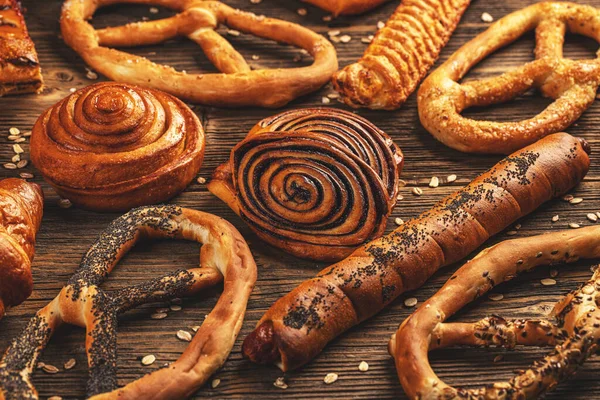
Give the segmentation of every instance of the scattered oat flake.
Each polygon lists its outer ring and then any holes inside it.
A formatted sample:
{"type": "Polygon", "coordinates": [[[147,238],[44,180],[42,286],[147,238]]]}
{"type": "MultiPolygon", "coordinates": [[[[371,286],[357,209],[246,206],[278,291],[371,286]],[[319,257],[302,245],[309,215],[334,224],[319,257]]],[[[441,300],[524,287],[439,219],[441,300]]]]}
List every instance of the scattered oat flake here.
{"type": "Polygon", "coordinates": [[[20,169],[25,168],[28,164],[28,160],[20,160],[16,165],[18,169],[20,169]]]}
{"type": "Polygon", "coordinates": [[[297,14],[301,16],[306,16],[307,14],[308,13],[306,8],[301,8],[297,9],[297,14]]]}
{"type": "Polygon", "coordinates": [[[76,364],[76,360],[73,358],[70,359],[64,363],[64,368],[65,370],[69,370],[73,368],[76,364]]]}
{"type": "Polygon", "coordinates": [[[348,35],[344,35],[340,37],[340,41],[343,43],[347,43],[351,41],[352,37],[348,35]]]}
{"type": "Polygon", "coordinates": [[[396,198],[397,201],[400,201],[404,199],[403,195],[399,194],[396,198]]]}
{"type": "Polygon", "coordinates": [[[330,15],[325,15],[327,16],[323,16],[322,19],[324,22],[328,22],[332,21],[333,17],[330,15]]]}
{"type": "Polygon", "coordinates": [[[73,93],[77,91],[77,89],[73,87],[74,88],[70,88],[69,90],[72,94],[73,93]]]}
{"type": "Polygon", "coordinates": [[[596,214],[592,213],[589,213],[588,212],[587,217],[590,221],[595,222],[598,220],[598,216],[596,214]]]}
{"type": "Polygon", "coordinates": [[[582,202],[583,202],[584,199],[582,198],[577,197],[575,198],[574,198],[570,200],[569,201],[570,204],[578,204],[582,202]]]}
{"type": "Polygon", "coordinates": [[[552,218],[552,222],[557,222],[559,219],[559,215],[554,215],[552,218]]]}
{"type": "Polygon", "coordinates": [[[22,143],[26,141],[26,138],[20,137],[17,138],[13,140],[15,141],[13,142],[18,143],[22,143]]]}
{"type": "Polygon", "coordinates": [[[430,181],[429,183],[429,187],[433,188],[437,188],[439,185],[439,178],[437,176],[433,176],[430,181]]]}
{"type": "Polygon", "coordinates": [[[412,193],[417,196],[423,195],[421,194],[423,193],[422,189],[421,189],[417,187],[413,187],[412,189],[412,193]]]}
{"type": "Polygon", "coordinates": [[[86,73],[86,78],[92,80],[96,80],[98,79],[98,75],[97,73],[93,71],[88,69],[86,73]]]}
{"type": "Polygon", "coordinates": [[[28,172],[22,172],[18,175],[23,179],[30,179],[34,178],[34,175],[28,172]]]}
{"type": "Polygon", "coordinates": [[[218,387],[221,381],[220,379],[216,378],[211,381],[211,387],[214,389],[218,387]]]}
{"type": "Polygon", "coordinates": [[[363,361],[361,361],[358,367],[359,371],[363,372],[367,372],[369,368],[369,364],[367,362],[363,361]]]}
{"type": "Polygon", "coordinates": [[[447,177],[447,182],[450,183],[456,181],[457,177],[457,175],[453,174],[452,174],[447,177]]]}
{"type": "Polygon", "coordinates": [[[278,377],[272,385],[281,389],[287,389],[288,387],[287,383],[284,381],[284,377],[278,377]]]}
{"type": "Polygon", "coordinates": [[[21,136],[19,135],[10,135],[9,134],[8,139],[12,141],[19,139],[21,139],[21,136]]]}
{"type": "Polygon", "coordinates": [[[13,151],[17,154],[20,154],[24,152],[23,148],[18,144],[15,144],[11,147],[13,147],[13,151]]]}
{"type": "Polygon", "coordinates": [[[170,308],[171,311],[180,311],[182,310],[182,306],[178,305],[171,305],[170,308]]]}
{"type": "Polygon", "coordinates": [[[363,37],[362,39],[361,37],[361,42],[366,44],[370,44],[372,42],[372,38],[368,37],[363,37]]]}
{"type": "Polygon", "coordinates": [[[418,303],[418,299],[414,297],[412,297],[405,299],[404,304],[407,307],[414,307],[418,303]]]}
{"type": "Polygon", "coordinates": [[[141,361],[142,365],[147,366],[151,365],[152,364],[156,361],[156,357],[154,355],[150,354],[143,357],[141,361]]]}
{"type": "Polygon", "coordinates": [[[66,209],[71,207],[72,205],[71,201],[68,199],[62,198],[58,200],[58,203],[57,203],[60,208],[66,209]]]}
{"type": "Polygon", "coordinates": [[[331,37],[340,35],[341,31],[339,30],[331,30],[329,31],[328,32],[328,36],[331,37]]]}
{"type": "Polygon", "coordinates": [[[166,318],[168,315],[169,314],[162,312],[164,313],[154,313],[150,315],[150,318],[153,319],[158,320],[166,318]]]}
{"type": "Polygon", "coordinates": [[[153,14],[157,14],[159,11],[159,9],[155,7],[151,7],[149,10],[150,13],[153,14]]]}
{"type": "Polygon", "coordinates": [[[330,104],[331,100],[327,97],[326,96],[322,97],[322,104],[330,104]]]}
{"type": "Polygon", "coordinates": [[[385,23],[382,21],[378,21],[377,24],[377,29],[383,29],[381,28],[385,27],[385,23]]]}
{"type": "Polygon", "coordinates": [[[496,363],[502,361],[504,359],[503,355],[498,355],[494,358],[493,362],[496,363]]]}
{"type": "Polygon", "coordinates": [[[395,224],[399,226],[405,223],[404,222],[401,218],[397,217],[399,218],[395,218],[395,221],[394,219],[395,224]]]}
{"type": "Polygon", "coordinates": [[[493,293],[489,295],[488,298],[493,301],[499,301],[503,299],[504,298],[503,294],[499,293],[493,293]]]}
{"type": "Polygon", "coordinates": [[[48,364],[44,364],[44,365],[42,368],[43,371],[49,374],[55,374],[59,372],[59,369],[56,367],[52,365],[48,364]]]}
{"type": "Polygon", "coordinates": [[[521,229],[522,225],[520,224],[516,224],[515,227],[516,231],[517,230],[521,229]]]}
{"type": "Polygon", "coordinates": [[[259,4],[263,1],[261,0],[250,0],[250,3],[253,4],[259,4]]]}
{"type": "Polygon", "coordinates": [[[190,328],[193,332],[197,332],[199,330],[200,326],[191,326],[190,328]]]}
{"type": "Polygon", "coordinates": [[[513,236],[517,234],[517,231],[515,230],[510,230],[512,231],[507,231],[506,234],[508,236],[513,236]]]}
{"type": "Polygon", "coordinates": [[[11,160],[14,163],[20,162],[21,158],[20,154],[17,154],[13,156],[11,160]]]}
{"type": "Polygon", "coordinates": [[[398,182],[398,187],[403,187],[407,185],[407,182],[402,179],[399,179],[398,182]]]}
{"type": "Polygon", "coordinates": [[[489,13],[485,12],[481,14],[481,19],[484,23],[485,22],[489,23],[494,21],[494,19],[489,13]]]}
{"type": "Polygon", "coordinates": [[[231,36],[237,37],[240,36],[241,33],[239,31],[231,29],[229,29],[228,31],[227,29],[227,34],[231,36]]]}
{"type": "Polygon", "coordinates": [[[16,136],[20,135],[20,131],[19,129],[15,127],[11,127],[9,130],[10,135],[16,136]]]}
{"type": "Polygon", "coordinates": [[[197,178],[197,182],[200,184],[205,184],[206,182],[206,178],[202,177],[198,177],[200,178],[197,178]]]}
{"type": "Polygon", "coordinates": [[[3,165],[5,169],[13,170],[18,168],[17,167],[15,163],[6,163],[3,165]]]}
{"type": "Polygon", "coordinates": [[[545,278],[541,280],[541,284],[545,286],[551,286],[556,284],[556,280],[551,278],[545,278]]]}
{"type": "Polygon", "coordinates": [[[338,374],[334,373],[329,373],[325,376],[324,381],[327,384],[331,384],[337,381],[338,379],[338,374]]]}
{"type": "Polygon", "coordinates": [[[255,61],[260,59],[260,56],[258,55],[253,55],[251,56],[252,60],[256,60],[255,61]]]}
{"type": "Polygon", "coordinates": [[[551,269],[550,272],[550,277],[554,278],[558,276],[559,272],[557,269],[551,269]]]}
{"type": "Polygon", "coordinates": [[[47,399],[49,400],[62,400],[64,399],[60,396],[52,396],[47,399]]]}
{"type": "Polygon", "coordinates": [[[164,307],[160,307],[155,310],[156,313],[168,313],[169,309],[170,308],[164,307]]]}
{"type": "Polygon", "coordinates": [[[576,223],[569,223],[569,227],[573,229],[581,228],[580,227],[580,225],[576,223]]]}
{"type": "Polygon", "coordinates": [[[22,136],[28,137],[32,135],[32,132],[30,131],[23,133],[22,136]]]}
{"type": "Polygon", "coordinates": [[[179,330],[177,333],[177,338],[183,341],[190,342],[192,341],[192,335],[188,332],[183,330],[179,330]]]}

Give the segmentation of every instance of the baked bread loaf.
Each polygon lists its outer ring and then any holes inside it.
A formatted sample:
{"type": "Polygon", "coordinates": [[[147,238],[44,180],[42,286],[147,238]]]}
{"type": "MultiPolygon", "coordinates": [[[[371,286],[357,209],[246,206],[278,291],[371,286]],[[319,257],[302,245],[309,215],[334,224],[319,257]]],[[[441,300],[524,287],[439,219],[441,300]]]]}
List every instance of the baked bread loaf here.
{"type": "Polygon", "coordinates": [[[390,0],[302,0],[330,12],[335,16],[353,14],[359,14],[365,12],[382,4],[390,0]]]}
{"type": "Polygon", "coordinates": [[[568,2],[540,2],[510,14],[499,20],[482,33],[461,47],[443,64],[428,76],[418,91],[418,106],[421,123],[435,138],[448,146],[463,152],[508,154],[536,141],[545,135],[566,129],[594,102],[600,81],[600,53],[596,59],[574,60],[562,57],[565,31],[589,37],[600,43],[600,9],[568,2]],[[513,69],[499,76],[458,83],[476,64],[500,48],[507,45],[535,28],[536,33],[535,60],[513,69]],[[555,100],[540,113],[532,118],[516,122],[503,122],[475,120],[461,116],[461,112],[473,106],[487,106],[508,101],[526,92],[532,88],[539,89],[543,95],[555,100]]]}
{"type": "Polygon", "coordinates": [[[244,239],[234,227],[222,218],[198,211],[170,205],[135,209],[112,222],[84,256],[78,269],[58,295],[32,318],[21,334],[12,341],[0,363],[0,400],[38,399],[38,395],[31,378],[42,352],[53,334],[63,323],[85,327],[89,374],[86,396],[92,399],[145,400],[185,399],[193,395],[227,359],[242,325],[249,296],[253,289],[257,274],[256,264],[244,239]],[[223,281],[223,292],[212,311],[205,317],[190,344],[178,360],[122,387],[117,385],[117,316],[141,304],[160,302],[177,297],[194,295],[223,281]],[[146,238],[174,238],[201,242],[200,267],[174,270],[160,277],[131,286],[108,292],[100,288],[118,262],[138,240],[146,238]]]}
{"type": "Polygon", "coordinates": [[[205,144],[204,131],[198,118],[183,102],[172,96],[162,92],[119,83],[103,82],[82,89],[72,94],[43,113],[33,127],[30,150],[32,162],[61,196],[69,199],[76,205],[90,210],[107,211],[127,210],[136,206],[162,202],[174,196],[184,189],[196,175],[202,164],[205,144]]]}
{"type": "Polygon", "coordinates": [[[383,234],[397,198],[398,179],[403,163],[402,152],[385,133],[363,118],[352,113],[329,108],[291,110],[260,121],[242,142],[235,146],[231,153],[230,160],[216,169],[207,189],[228,204],[252,229],[261,238],[272,245],[299,257],[323,261],[337,261],[346,257],[358,246],[383,234]]]}
{"type": "Polygon", "coordinates": [[[245,356],[256,362],[275,363],[285,371],[301,366],[317,355],[327,343],[348,329],[375,314],[405,291],[416,289],[441,267],[461,260],[492,236],[554,197],[562,195],[576,185],[587,173],[590,161],[588,144],[565,133],[558,133],[547,137],[509,156],[481,175],[464,188],[436,204],[432,209],[405,223],[389,234],[360,247],[346,259],[323,270],[314,278],[306,281],[274,304],[259,321],[257,329],[244,340],[243,351],[245,356]]]}
{"type": "Polygon", "coordinates": [[[42,91],[43,83],[40,66],[34,44],[29,35],[21,9],[20,4],[17,0],[0,0],[0,96],[8,94],[30,93],[31,92],[38,93],[42,91]]]}
{"type": "Polygon", "coordinates": [[[343,68],[334,75],[332,81],[334,87],[341,95],[342,101],[351,106],[390,110],[399,108],[414,90],[437,59],[441,50],[447,43],[471,0],[402,0],[401,4],[392,15],[384,27],[380,29],[360,60],[343,68]]]}
{"type": "Polygon", "coordinates": [[[520,274],[542,266],[600,257],[600,226],[591,226],[586,228],[550,233],[543,235],[505,241],[484,250],[458,270],[435,295],[421,305],[417,311],[403,322],[397,333],[390,340],[389,350],[395,359],[398,375],[408,398],[432,399],[535,399],[553,389],[561,382],[571,377],[586,360],[597,354],[597,343],[600,336],[600,310],[597,303],[600,293],[600,269],[596,270],[592,279],[557,303],[552,314],[557,318],[555,323],[542,319],[529,320],[521,319],[510,321],[498,316],[489,317],[474,323],[445,323],[447,319],[469,303],[482,296],[496,285],[510,280],[520,274]],[[457,345],[482,347],[497,346],[512,349],[517,345],[530,346],[552,346],[552,352],[528,369],[520,371],[509,381],[496,383],[478,388],[453,388],[438,378],[429,365],[428,351],[457,345]]]}
{"type": "Polygon", "coordinates": [[[0,315],[0,319],[3,317],[7,308],[20,304],[30,296],[33,286],[31,264],[34,254],[34,249],[36,234],[40,226],[43,212],[43,195],[40,187],[34,183],[30,183],[20,179],[10,178],[0,181],[0,315]]]}
{"type": "Polygon", "coordinates": [[[61,29],[63,38],[90,66],[110,79],[162,90],[183,99],[208,105],[233,107],[244,106],[281,107],[296,98],[314,91],[326,84],[338,67],[335,48],[326,38],[302,26],[284,21],[237,10],[217,1],[185,0],[122,0],[66,0],[62,8],[61,29]],[[252,70],[243,58],[230,43],[215,31],[223,23],[230,29],[302,48],[315,59],[313,64],[305,67],[252,70]],[[171,67],[156,64],[147,59],[116,50],[108,47],[128,47],[157,44],[178,36],[185,36],[199,45],[208,58],[221,73],[188,74],[184,71],[180,72],[171,67]],[[96,31],[88,21],[98,8],[122,2],[164,6],[181,13],[165,19],[133,23],[119,27],[112,27],[96,31]]]}

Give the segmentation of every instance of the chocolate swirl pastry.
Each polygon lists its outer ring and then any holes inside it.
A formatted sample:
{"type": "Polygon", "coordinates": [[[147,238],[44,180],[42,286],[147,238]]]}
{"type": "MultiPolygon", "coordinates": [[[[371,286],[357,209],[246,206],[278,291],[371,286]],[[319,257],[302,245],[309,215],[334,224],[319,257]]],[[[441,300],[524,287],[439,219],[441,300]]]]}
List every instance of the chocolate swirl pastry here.
{"type": "Polygon", "coordinates": [[[34,126],[31,141],[31,160],[58,193],[82,208],[100,211],[115,211],[165,201],[183,190],[196,175],[202,164],[205,144],[204,133],[199,119],[184,103],[172,96],[162,92],[119,83],[108,82],[95,84],[77,91],[43,113],[34,126]]]}
{"type": "Polygon", "coordinates": [[[300,257],[322,261],[340,260],[348,255],[358,246],[383,234],[388,217],[396,202],[398,178],[403,164],[403,157],[400,150],[387,135],[365,119],[351,113],[334,109],[303,109],[289,111],[261,121],[250,132],[247,137],[232,150],[230,160],[217,168],[208,187],[211,192],[224,201],[245,220],[258,236],[272,245],[300,257]]]}

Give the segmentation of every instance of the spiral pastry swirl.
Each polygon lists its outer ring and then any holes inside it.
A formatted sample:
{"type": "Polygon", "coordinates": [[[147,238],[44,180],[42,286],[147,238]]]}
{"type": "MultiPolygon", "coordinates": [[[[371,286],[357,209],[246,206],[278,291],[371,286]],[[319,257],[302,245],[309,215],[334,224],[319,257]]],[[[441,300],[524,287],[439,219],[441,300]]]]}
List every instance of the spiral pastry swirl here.
{"type": "Polygon", "coordinates": [[[172,96],[162,92],[114,82],[105,82],[89,86],[74,93],[47,110],[38,119],[33,129],[31,141],[31,160],[60,195],[69,199],[75,204],[84,208],[100,211],[117,211],[164,201],[182,191],[196,175],[202,164],[205,144],[204,133],[199,119],[184,103],[172,96]]]}
{"type": "Polygon", "coordinates": [[[383,234],[388,217],[395,205],[398,179],[403,162],[402,152],[386,134],[369,122],[355,114],[333,109],[305,109],[289,111],[261,121],[251,131],[245,139],[232,150],[229,162],[217,168],[209,185],[209,190],[224,201],[247,222],[259,237],[271,244],[300,257],[322,261],[334,261],[342,259],[363,243],[383,234]]]}

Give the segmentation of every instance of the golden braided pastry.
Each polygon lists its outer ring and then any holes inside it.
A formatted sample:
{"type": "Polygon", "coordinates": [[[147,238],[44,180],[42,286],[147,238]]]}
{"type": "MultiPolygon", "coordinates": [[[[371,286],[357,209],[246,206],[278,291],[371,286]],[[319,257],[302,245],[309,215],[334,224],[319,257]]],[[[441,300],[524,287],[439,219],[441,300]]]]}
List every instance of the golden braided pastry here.
{"type": "Polygon", "coordinates": [[[93,68],[111,79],[161,90],[190,101],[217,106],[250,106],[279,107],[300,96],[314,91],[327,83],[338,67],[335,49],[328,40],[312,31],[299,25],[234,9],[217,1],[191,0],[66,0],[62,8],[61,29],[64,40],[93,68]],[[300,68],[251,70],[244,59],[229,42],[215,31],[221,23],[234,30],[302,48],[315,58],[312,65],[300,68]],[[178,36],[185,36],[199,45],[208,58],[221,73],[205,74],[189,74],[177,71],[171,67],[156,64],[145,58],[129,54],[108,47],[129,47],[158,44],[178,36]],[[98,8],[119,3],[152,4],[170,8],[180,13],[172,17],[159,20],[133,23],[123,26],[96,30],[87,22],[98,8]]]}
{"type": "Polygon", "coordinates": [[[165,201],[182,191],[196,175],[202,164],[205,144],[204,131],[198,118],[183,102],[165,93],[120,83],[106,82],[89,86],[74,93],[47,110],[39,118],[33,128],[31,140],[31,160],[57,192],[77,205],[90,210],[105,211],[127,210],[135,206],[151,204],[165,201]]]}
{"type": "Polygon", "coordinates": [[[463,46],[425,80],[418,93],[418,104],[421,123],[434,137],[446,145],[463,152],[507,154],[531,143],[548,134],[563,130],[573,123],[594,101],[600,81],[600,56],[592,60],[571,60],[562,57],[565,31],[587,36],[600,43],[600,9],[567,2],[546,2],[535,4],[510,14],[499,20],[488,29],[463,46]],[[458,83],[477,63],[498,49],[509,44],[532,29],[536,30],[535,60],[495,77],[458,83]],[[476,121],[459,115],[463,110],[475,106],[486,106],[508,101],[524,93],[533,87],[539,89],[544,96],[555,99],[544,111],[532,118],[517,122],[476,121]]]}
{"type": "Polygon", "coordinates": [[[0,320],[4,315],[7,307],[15,306],[21,303],[30,296],[33,286],[31,264],[34,254],[35,237],[41,222],[43,211],[43,194],[40,187],[34,183],[30,183],[20,179],[11,178],[0,181],[0,320]]]}
{"type": "Polygon", "coordinates": [[[386,134],[366,120],[352,113],[327,108],[292,110],[261,121],[250,132],[247,137],[232,150],[230,160],[216,169],[208,189],[224,201],[245,220],[258,236],[269,243],[299,257],[327,261],[337,261],[347,256],[358,246],[383,234],[389,216],[396,202],[398,179],[403,163],[402,152],[386,134]]]}
{"type": "Polygon", "coordinates": [[[418,310],[405,321],[390,341],[389,350],[394,357],[400,382],[409,398],[433,400],[468,399],[534,399],[555,388],[557,384],[569,378],[589,357],[596,356],[600,332],[600,270],[583,286],[569,294],[555,306],[553,313],[556,318],[556,324],[546,320],[519,320],[509,321],[497,316],[489,317],[474,323],[445,323],[447,319],[469,303],[483,295],[497,285],[540,266],[600,257],[600,226],[583,228],[506,241],[484,250],[458,270],[435,295],[420,306],[418,310]],[[471,389],[451,387],[438,378],[429,365],[428,351],[457,345],[482,347],[497,346],[512,349],[517,345],[528,346],[550,346],[554,349],[542,360],[508,381],[471,389]]]}
{"type": "Polygon", "coordinates": [[[481,175],[464,188],[436,204],[433,208],[406,222],[391,233],[356,249],[349,257],[319,272],[317,276],[304,282],[273,305],[258,322],[257,327],[245,340],[242,348],[245,355],[255,362],[276,364],[285,371],[301,366],[311,360],[333,339],[355,325],[374,315],[404,292],[418,288],[440,268],[461,260],[487,240],[516,220],[528,214],[545,202],[570,190],[586,175],[590,164],[588,144],[563,132],[547,137],[509,156],[481,175]]]}
{"type": "Polygon", "coordinates": [[[93,399],[146,400],[172,400],[191,397],[227,359],[242,325],[249,296],[253,289],[257,274],[256,265],[247,244],[237,230],[225,220],[210,214],[174,206],[159,206],[135,209],[112,222],[83,257],[79,268],[56,298],[38,312],[19,336],[12,341],[0,363],[0,400],[39,399],[31,378],[38,360],[54,332],[64,323],[84,327],[86,331],[86,349],[90,374],[87,386],[87,395],[93,399]],[[212,311],[203,321],[193,339],[181,357],[167,368],[160,369],[120,388],[117,384],[117,315],[139,305],[195,294],[224,281],[223,292],[212,311]],[[160,277],[129,287],[108,292],[99,288],[118,262],[138,240],[144,238],[168,238],[185,239],[202,243],[199,267],[175,270],[160,277]]]}
{"type": "Polygon", "coordinates": [[[386,24],[384,28],[380,29],[360,60],[347,66],[335,74],[332,80],[334,88],[341,94],[344,102],[353,107],[362,107],[391,110],[399,108],[414,90],[437,59],[441,50],[445,46],[471,0],[403,0],[386,24]]]}
{"type": "Polygon", "coordinates": [[[302,0],[306,2],[314,5],[332,13],[335,16],[353,14],[359,14],[365,12],[382,4],[390,0],[302,0]]]}

